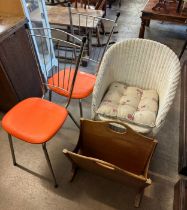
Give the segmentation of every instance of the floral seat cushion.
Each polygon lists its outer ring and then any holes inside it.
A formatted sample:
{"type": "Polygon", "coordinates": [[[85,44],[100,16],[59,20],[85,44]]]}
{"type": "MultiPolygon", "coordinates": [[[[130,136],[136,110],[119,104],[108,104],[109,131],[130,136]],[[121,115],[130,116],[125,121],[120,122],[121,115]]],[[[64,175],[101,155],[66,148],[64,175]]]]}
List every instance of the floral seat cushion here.
{"type": "Polygon", "coordinates": [[[144,90],[136,87],[128,86],[124,84],[117,82],[113,82],[110,86],[101,103],[96,113],[100,116],[113,118],[115,119],[119,119],[122,121],[126,121],[126,122],[135,124],[143,126],[154,127],[158,110],[158,99],[159,101],[158,93],[154,90],[144,90]]]}

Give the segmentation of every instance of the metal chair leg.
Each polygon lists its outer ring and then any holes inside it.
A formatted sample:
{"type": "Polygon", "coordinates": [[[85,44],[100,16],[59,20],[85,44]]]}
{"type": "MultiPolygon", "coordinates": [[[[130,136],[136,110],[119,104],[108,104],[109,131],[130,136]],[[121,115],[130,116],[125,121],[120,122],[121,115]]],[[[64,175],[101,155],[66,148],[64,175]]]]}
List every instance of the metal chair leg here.
{"type": "Polygon", "coordinates": [[[13,144],[12,137],[9,133],[8,136],[11,152],[13,163],[13,165],[16,166],[17,165],[15,156],[13,144]]]}
{"type": "Polygon", "coordinates": [[[58,186],[54,172],[51,164],[49,156],[47,151],[46,144],[47,143],[43,143],[42,146],[46,160],[48,165],[54,181],[54,187],[57,188],[58,186]]]}
{"type": "Polygon", "coordinates": [[[77,127],[80,129],[80,127],[76,120],[74,118],[72,114],[68,111],[68,113],[70,117],[77,127]]]}
{"type": "Polygon", "coordinates": [[[81,99],[79,99],[79,102],[80,114],[81,119],[83,116],[82,103],[81,99]]]}
{"type": "Polygon", "coordinates": [[[53,100],[52,99],[52,90],[49,90],[49,101],[53,100]]]}

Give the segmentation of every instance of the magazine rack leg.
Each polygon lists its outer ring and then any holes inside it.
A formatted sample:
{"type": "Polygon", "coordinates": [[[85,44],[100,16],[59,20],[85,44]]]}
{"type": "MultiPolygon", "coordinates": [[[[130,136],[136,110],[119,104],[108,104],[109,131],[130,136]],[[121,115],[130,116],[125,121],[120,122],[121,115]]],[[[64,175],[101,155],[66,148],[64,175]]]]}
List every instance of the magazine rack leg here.
{"type": "Polygon", "coordinates": [[[135,198],[134,205],[136,208],[140,207],[140,205],[142,198],[144,194],[144,191],[145,187],[141,187],[143,188],[140,188],[138,193],[137,194],[135,198]]]}
{"type": "Polygon", "coordinates": [[[75,164],[69,156],[66,149],[64,149],[63,152],[65,155],[70,161],[72,165],[71,176],[69,181],[72,182],[74,179],[77,173],[79,167],[75,164]]]}
{"type": "Polygon", "coordinates": [[[76,166],[73,162],[72,164],[72,168],[71,175],[70,182],[74,182],[73,181],[76,175],[78,170],[78,166],[76,166]]]}

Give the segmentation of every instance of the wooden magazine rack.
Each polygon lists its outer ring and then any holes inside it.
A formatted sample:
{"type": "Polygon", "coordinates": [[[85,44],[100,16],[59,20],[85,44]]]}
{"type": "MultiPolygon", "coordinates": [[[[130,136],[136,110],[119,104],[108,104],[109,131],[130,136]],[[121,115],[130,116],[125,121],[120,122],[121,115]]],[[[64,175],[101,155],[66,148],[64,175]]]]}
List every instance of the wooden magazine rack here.
{"type": "Polygon", "coordinates": [[[137,189],[138,193],[135,200],[135,207],[139,207],[144,190],[144,188],[151,184],[151,180],[147,177],[148,173],[149,164],[154,151],[157,144],[156,140],[146,137],[137,133],[124,124],[123,123],[107,121],[107,122],[85,120],[81,119],[81,126],[79,140],[77,146],[73,153],[67,150],[63,150],[64,153],[72,163],[73,169],[72,181],[79,167],[102,176],[116,180],[128,185],[135,187],[137,189]]]}

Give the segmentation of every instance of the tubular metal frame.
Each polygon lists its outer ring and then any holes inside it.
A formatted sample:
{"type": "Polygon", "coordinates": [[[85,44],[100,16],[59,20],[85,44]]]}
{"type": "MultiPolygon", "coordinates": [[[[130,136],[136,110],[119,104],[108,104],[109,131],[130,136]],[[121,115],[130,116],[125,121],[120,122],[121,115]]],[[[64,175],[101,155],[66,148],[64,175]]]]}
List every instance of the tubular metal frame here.
{"type": "Polygon", "coordinates": [[[80,13],[72,12],[70,3],[68,3],[69,16],[70,20],[70,30],[72,34],[77,36],[79,37],[86,36],[87,38],[87,44],[86,42],[87,47],[88,48],[83,51],[87,51],[87,53],[83,53],[89,55],[82,58],[86,60],[93,62],[97,64],[98,64],[96,71],[96,75],[98,73],[100,64],[101,64],[104,55],[109,46],[115,42],[110,43],[110,41],[114,32],[114,28],[117,26],[117,22],[119,18],[120,14],[120,12],[116,12],[116,17],[114,20],[102,17],[98,17],[82,13],[80,13]],[[110,27],[108,32],[106,32],[104,26],[104,22],[107,22],[110,27]],[[92,40],[95,35],[97,40],[97,44],[93,44],[92,40]],[[77,18],[72,18],[75,14],[77,18]],[[72,21],[77,20],[74,22],[72,21]],[[84,24],[85,26],[82,25],[84,24]],[[101,30],[102,32],[99,31],[101,30]]]}
{"type": "MultiPolygon", "coordinates": [[[[117,26],[117,22],[119,18],[120,14],[119,12],[116,13],[116,17],[115,20],[113,20],[106,18],[100,17],[96,17],[91,15],[80,13],[76,13],[72,12],[70,3],[68,3],[69,16],[70,20],[70,32],[74,35],[78,36],[79,37],[86,36],[87,38],[87,49],[83,52],[88,56],[83,56],[83,60],[90,62],[88,61],[90,61],[96,64],[96,70],[95,75],[97,75],[101,63],[105,53],[111,44],[115,43],[113,42],[111,43],[110,41],[114,32],[114,28],[117,26]],[[104,22],[108,22],[110,26],[110,28],[109,32],[106,32],[104,28],[104,22]],[[96,36],[97,40],[97,44],[95,45],[92,43],[93,35],[96,36]],[[73,15],[77,15],[78,24],[73,22],[73,15]],[[83,22],[85,23],[85,27],[82,26],[81,21],[84,17],[85,21],[83,22]],[[92,26],[91,28],[89,22],[92,22],[92,26]],[[100,30],[101,28],[102,32],[101,34],[100,30]]],[[[81,98],[79,101],[80,115],[80,117],[83,117],[83,112],[81,98]]]]}
{"type": "MultiPolygon", "coordinates": [[[[46,142],[42,144],[43,151],[48,165],[50,171],[54,182],[54,187],[57,188],[58,186],[54,172],[52,166],[49,156],[46,146],[46,142]]],[[[8,136],[10,147],[12,158],[14,167],[15,166],[17,166],[18,165],[16,161],[15,153],[13,143],[12,137],[9,133],[8,136]]]]}
{"type": "MultiPolygon", "coordinates": [[[[66,92],[68,92],[67,102],[65,106],[67,109],[71,101],[71,98],[76,78],[79,69],[80,63],[82,59],[84,48],[86,41],[87,37],[81,37],[81,39],[74,35],[60,29],[52,28],[32,28],[31,31],[37,30],[39,33],[40,31],[39,35],[30,33],[30,36],[39,39],[41,46],[42,53],[42,57],[44,62],[45,70],[45,76],[43,76],[40,71],[40,75],[43,87],[43,96],[45,93],[46,86],[49,91],[49,99],[51,102],[52,98],[52,92],[53,92],[52,88],[57,88],[66,92]],[[56,60],[57,58],[61,59],[60,55],[60,51],[63,51],[65,55],[64,55],[63,59],[64,63],[63,63],[58,60],[57,61],[57,65],[54,70],[53,63],[51,54],[51,50],[49,53],[50,57],[50,63],[51,69],[50,74],[51,72],[52,76],[49,76],[49,72],[47,70],[46,65],[47,67],[47,62],[45,56],[45,48],[43,39],[48,41],[46,41],[46,43],[51,42],[53,43],[57,52],[56,60]],[[67,37],[72,42],[65,40],[64,40],[57,38],[45,36],[40,33],[44,30],[50,30],[50,32],[56,32],[61,35],[67,37]],[[61,69],[60,65],[62,64],[64,68],[64,72],[62,84],[59,84],[61,79],[60,78],[60,74],[59,76],[61,69]],[[66,88],[64,82],[65,84],[64,78],[68,76],[68,84],[66,88]],[[55,74],[58,74],[58,82],[56,83],[55,84],[54,77],[55,74]],[[70,82],[70,76],[72,72],[72,69],[74,69],[74,74],[72,79],[70,82]],[[53,79],[52,84],[47,83],[51,77],[53,79]],[[69,75],[65,74],[67,73],[66,69],[69,69],[69,75]],[[67,56],[71,54],[72,58],[67,56]],[[47,78],[45,82],[43,78],[47,78]]],[[[78,128],[79,128],[79,124],[78,123],[74,118],[72,114],[68,110],[68,114],[78,128]]]]}
{"type": "MultiPolygon", "coordinates": [[[[58,42],[61,41],[66,44],[66,47],[68,47],[67,44],[73,46],[74,50],[77,46],[79,49],[79,53],[75,57],[74,51],[73,49],[72,55],[74,55],[75,61],[76,61],[74,65],[75,67],[73,73],[72,79],[70,82],[70,76],[67,81],[71,83],[70,84],[70,86],[68,82],[67,88],[67,90],[66,90],[60,86],[59,85],[59,89],[65,90],[65,91],[69,93],[67,102],[65,108],[67,108],[68,107],[70,103],[73,90],[79,66],[81,60],[84,47],[86,40],[85,36],[82,40],[66,32],[59,31],[62,33],[71,37],[73,41],[75,40],[80,42],[80,46],[74,43],[70,43],[64,40],[56,39],[41,35],[33,35],[31,32],[30,36],[34,36],[41,39],[46,39],[49,41],[54,40],[58,42]]],[[[46,86],[49,90],[49,87],[53,86],[55,88],[57,88],[57,87],[54,82],[54,78],[51,79],[53,79],[53,83],[48,85],[49,81],[50,75],[48,75],[47,69],[45,69],[46,77],[39,71],[42,86],[43,94],[43,98],[46,91],[46,86]]],[[[54,187],[58,187],[58,185],[56,179],[49,156],[46,145],[46,142],[42,143],[41,142],[44,154],[50,171],[54,182],[54,187]]],[[[14,166],[18,166],[16,159],[13,143],[12,137],[10,133],[8,133],[8,136],[9,142],[12,158],[13,164],[14,166]]],[[[57,69],[57,73],[59,73],[60,72],[59,67],[60,65],[58,61],[57,66],[56,65],[54,70],[53,68],[53,64],[51,55],[51,51],[50,53],[51,63],[51,72],[49,73],[54,73],[53,71],[57,69]]],[[[68,113],[70,117],[76,125],[78,127],[80,126],[79,125],[73,117],[69,111],[68,112],[68,113]]],[[[46,64],[46,62],[44,54],[44,49],[43,42],[41,42],[41,46],[43,54],[44,64],[46,64]]],[[[34,46],[35,45],[31,44],[34,56],[35,56],[37,62],[38,60],[40,59],[36,57],[34,46]]],[[[36,28],[31,30],[37,30],[41,29],[43,30],[46,28],[44,28],[36,28]]],[[[51,98],[51,94],[49,91],[49,98],[51,98]]],[[[66,63],[65,65],[64,63],[64,69],[62,70],[65,70],[66,63]]],[[[71,74],[71,65],[69,68],[71,74]]],[[[31,43],[34,40],[30,39],[31,43]]],[[[59,77],[58,79],[58,86],[59,84],[59,77]]],[[[49,42],[45,42],[46,45],[49,42]]],[[[38,62],[38,67],[39,65],[40,62],[38,62]]],[[[47,28],[46,29],[47,30],[51,30],[47,28]]],[[[56,75],[59,76],[59,74],[56,75]]]]}

